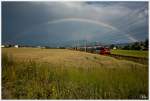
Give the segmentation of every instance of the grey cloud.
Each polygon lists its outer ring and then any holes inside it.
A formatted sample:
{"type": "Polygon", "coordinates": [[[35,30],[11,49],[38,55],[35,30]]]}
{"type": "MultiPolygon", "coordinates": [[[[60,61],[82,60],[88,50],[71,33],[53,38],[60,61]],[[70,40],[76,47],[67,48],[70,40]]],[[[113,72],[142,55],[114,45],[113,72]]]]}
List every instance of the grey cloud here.
{"type": "MultiPolygon", "coordinates": [[[[146,2],[30,2],[26,4],[23,5],[30,5],[29,8],[35,9],[30,11],[27,7],[20,9],[19,13],[20,12],[24,18],[26,22],[25,23],[26,27],[25,28],[21,28],[16,32],[23,34],[21,35],[16,34],[14,38],[18,37],[18,39],[22,37],[23,38],[33,39],[35,38],[40,40],[41,35],[41,38],[50,37],[50,40],[60,40],[83,39],[86,37],[81,33],[88,33],[87,38],[89,40],[103,40],[105,41],[109,39],[113,41],[109,42],[116,42],[116,40],[120,40],[117,42],[124,41],[131,42],[139,40],[144,40],[148,34],[148,3],[146,2]],[[103,28],[107,26],[118,30],[111,30],[108,28],[103,28]],[[97,26],[92,23],[103,24],[103,26],[97,26]],[[29,14],[29,17],[25,17],[23,16],[28,16],[26,15],[29,14]],[[55,23],[53,22],[58,22],[60,23],[55,23]],[[43,33],[40,35],[40,32],[43,33]],[[39,34],[36,33],[37,32],[39,32],[39,34]],[[37,34],[31,34],[35,33],[37,34]],[[26,20],[29,19],[31,20],[26,20]]],[[[15,11],[17,12],[16,8],[15,11]]]]}

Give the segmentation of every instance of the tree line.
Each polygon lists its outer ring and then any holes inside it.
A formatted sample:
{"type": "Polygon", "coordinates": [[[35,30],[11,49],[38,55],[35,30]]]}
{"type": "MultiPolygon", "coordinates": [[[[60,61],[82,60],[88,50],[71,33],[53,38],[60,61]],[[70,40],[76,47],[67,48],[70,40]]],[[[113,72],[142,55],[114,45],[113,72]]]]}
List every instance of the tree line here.
{"type": "Polygon", "coordinates": [[[115,46],[117,50],[118,49],[129,50],[148,50],[148,42],[149,44],[148,39],[144,40],[146,41],[135,42],[131,44],[128,44],[124,46],[113,45],[115,44],[110,45],[110,47],[112,50],[115,46]]]}

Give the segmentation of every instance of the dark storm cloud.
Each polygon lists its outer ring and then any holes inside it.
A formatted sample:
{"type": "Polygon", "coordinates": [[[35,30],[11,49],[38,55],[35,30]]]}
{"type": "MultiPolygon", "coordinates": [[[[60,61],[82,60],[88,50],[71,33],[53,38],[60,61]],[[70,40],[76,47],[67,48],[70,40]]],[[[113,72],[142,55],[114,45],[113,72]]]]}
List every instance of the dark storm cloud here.
{"type": "Polygon", "coordinates": [[[93,41],[100,41],[108,43],[117,42],[131,42],[143,40],[148,37],[148,2],[2,2],[2,43],[6,43],[10,42],[20,44],[18,43],[30,44],[37,43],[44,44],[48,44],[57,42],[62,41],[64,42],[70,40],[79,40],[85,39],[93,41]]]}

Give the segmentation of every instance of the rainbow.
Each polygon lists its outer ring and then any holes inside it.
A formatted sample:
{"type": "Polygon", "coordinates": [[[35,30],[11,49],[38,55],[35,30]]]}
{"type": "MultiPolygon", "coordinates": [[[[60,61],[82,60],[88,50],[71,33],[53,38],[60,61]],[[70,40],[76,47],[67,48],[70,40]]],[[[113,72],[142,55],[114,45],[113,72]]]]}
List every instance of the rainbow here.
{"type": "MultiPolygon", "coordinates": [[[[120,31],[118,32],[122,33],[119,29],[109,24],[104,23],[99,21],[87,19],[79,18],[63,18],[65,19],[61,19],[50,21],[49,20],[48,24],[53,24],[65,22],[75,21],[80,22],[84,22],[92,24],[96,24],[96,25],[105,27],[110,29],[114,31],[120,31]]],[[[133,42],[138,41],[129,34],[125,33],[125,36],[128,37],[129,40],[133,42]]]]}
{"type": "Polygon", "coordinates": [[[56,20],[52,21],[49,21],[48,24],[52,24],[64,22],[76,21],[79,22],[84,22],[92,24],[95,24],[99,26],[103,26],[110,29],[115,30],[116,30],[118,29],[108,24],[101,22],[93,20],[86,19],[76,18],[65,18],[63,19],[56,20]]]}

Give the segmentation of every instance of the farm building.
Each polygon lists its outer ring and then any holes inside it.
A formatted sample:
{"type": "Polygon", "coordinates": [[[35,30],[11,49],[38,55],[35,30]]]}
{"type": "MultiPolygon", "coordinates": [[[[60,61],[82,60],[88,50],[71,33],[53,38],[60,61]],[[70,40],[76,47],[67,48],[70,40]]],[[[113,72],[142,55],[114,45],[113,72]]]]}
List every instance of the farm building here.
{"type": "Polygon", "coordinates": [[[117,47],[113,47],[114,50],[118,48],[117,47]]]}
{"type": "Polygon", "coordinates": [[[14,45],[15,48],[19,48],[19,45],[14,45]]]}
{"type": "Polygon", "coordinates": [[[1,45],[2,48],[6,47],[4,46],[6,45],[1,45]]]}

